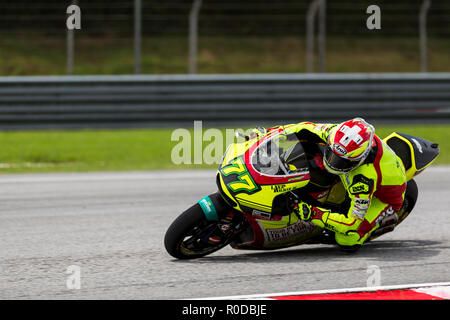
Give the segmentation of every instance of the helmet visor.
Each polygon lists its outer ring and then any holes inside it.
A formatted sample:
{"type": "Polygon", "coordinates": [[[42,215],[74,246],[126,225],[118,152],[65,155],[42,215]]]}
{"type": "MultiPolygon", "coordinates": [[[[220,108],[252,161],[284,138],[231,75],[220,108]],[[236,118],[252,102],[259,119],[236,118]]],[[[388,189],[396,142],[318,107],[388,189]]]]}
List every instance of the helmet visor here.
{"type": "Polygon", "coordinates": [[[336,172],[345,173],[350,171],[356,167],[357,167],[360,161],[359,159],[357,160],[351,160],[343,158],[334,153],[330,146],[328,145],[325,150],[324,155],[324,160],[326,163],[326,165],[336,172]]]}

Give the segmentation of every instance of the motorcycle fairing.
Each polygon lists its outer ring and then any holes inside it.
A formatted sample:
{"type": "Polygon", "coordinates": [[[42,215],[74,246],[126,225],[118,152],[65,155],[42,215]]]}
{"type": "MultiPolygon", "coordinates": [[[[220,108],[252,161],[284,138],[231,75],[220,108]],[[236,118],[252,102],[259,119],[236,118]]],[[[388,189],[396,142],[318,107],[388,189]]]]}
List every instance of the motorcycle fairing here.
{"type": "Polygon", "coordinates": [[[401,158],[401,159],[405,167],[407,180],[408,181],[420,173],[434,162],[439,153],[439,149],[438,144],[410,135],[394,132],[382,140],[401,158]]]}
{"type": "Polygon", "coordinates": [[[298,245],[304,243],[317,236],[324,230],[310,222],[301,221],[293,212],[289,215],[281,217],[279,220],[270,220],[258,219],[249,214],[245,213],[247,219],[251,226],[252,234],[248,235],[244,235],[235,241],[232,245],[233,248],[238,249],[275,249],[298,245]]]}
{"type": "Polygon", "coordinates": [[[238,143],[234,143],[228,146],[218,170],[217,175],[217,182],[219,189],[224,195],[225,199],[229,198],[230,202],[234,202],[234,208],[240,211],[247,212],[254,209],[268,213],[272,213],[273,200],[279,194],[301,188],[307,185],[310,179],[309,171],[307,166],[298,168],[291,164],[286,167],[287,162],[279,165],[280,172],[285,174],[275,174],[263,170],[258,166],[259,152],[266,146],[273,142],[290,144],[290,148],[283,149],[280,147],[283,152],[282,156],[289,158],[291,156],[298,141],[294,135],[288,136],[294,132],[289,132],[289,126],[276,128],[263,137],[258,136],[250,140],[238,143]]]}

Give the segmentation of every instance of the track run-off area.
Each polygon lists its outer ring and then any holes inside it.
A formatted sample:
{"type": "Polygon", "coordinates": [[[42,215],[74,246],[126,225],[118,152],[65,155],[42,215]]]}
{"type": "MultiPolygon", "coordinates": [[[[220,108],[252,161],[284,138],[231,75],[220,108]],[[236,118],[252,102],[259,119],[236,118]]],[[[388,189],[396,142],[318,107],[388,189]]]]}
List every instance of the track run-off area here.
{"type": "Polygon", "coordinates": [[[245,295],[263,295],[267,293],[327,290],[367,286],[376,269],[380,286],[446,282],[450,281],[450,166],[434,166],[415,178],[419,188],[418,204],[408,218],[393,232],[385,235],[366,245],[355,254],[344,254],[332,245],[307,245],[274,251],[238,251],[227,247],[209,256],[197,260],[177,261],[166,253],[163,243],[164,235],[171,222],[183,211],[204,196],[216,191],[214,170],[96,173],[38,174],[0,175],[0,299],[188,299],[245,295]]]}

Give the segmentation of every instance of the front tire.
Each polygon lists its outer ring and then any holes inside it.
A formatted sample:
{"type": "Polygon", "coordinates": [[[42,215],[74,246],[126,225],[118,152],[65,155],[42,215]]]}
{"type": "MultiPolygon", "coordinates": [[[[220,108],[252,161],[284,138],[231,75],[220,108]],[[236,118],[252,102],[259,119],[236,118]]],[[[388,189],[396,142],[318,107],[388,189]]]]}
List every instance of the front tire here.
{"type": "Polygon", "coordinates": [[[173,222],[168,229],[165,235],[164,244],[167,251],[170,255],[178,259],[192,259],[202,257],[212,253],[222,248],[231,242],[234,230],[233,226],[228,226],[225,229],[219,221],[208,221],[199,204],[197,203],[185,211],[178,217],[173,222]]]}

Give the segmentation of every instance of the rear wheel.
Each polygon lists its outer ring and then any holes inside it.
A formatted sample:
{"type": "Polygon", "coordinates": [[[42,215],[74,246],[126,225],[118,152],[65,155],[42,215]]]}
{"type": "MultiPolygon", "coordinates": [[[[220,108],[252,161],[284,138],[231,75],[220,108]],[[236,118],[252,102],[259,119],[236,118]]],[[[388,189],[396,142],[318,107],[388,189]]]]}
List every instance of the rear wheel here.
{"type": "Polygon", "coordinates": [[[239,218],[231,211],[228,215],[218,221],[208,221],[199,204],[195,204],[176,218],[167,230],[164,241],[165,247],[168,253],[172,256],[179,259],[190,259],[202,257],[212,253],[222,248],[230,243],[240,228],[239,218]]]}
{"type": "Polygon", "coordinates": [[[386,221],[381,222],[380,228],[374,231],[371,235],[367,241],[373,240],[386,233],[393,231],[401,222],[405,220],[407,216],[411,213],[416,203],[418,195],[418,188],[416,183],[414,180],[410,180],[407,184],[404,202],[402,208],[396,214],[396,216],[393,216],[394,219],[389,218],[385,219],[386,221]]]}
{"type": "Polygon", "coordinates": [[[405,194],[405,198],[403,207],[398,214],[399,218],[399,219],[396,225],[400,224],[411,212],[413,209],[416,203],[418,196],[418,190],[417,183],[413,179],[409,181],[408,181],[406,190],[405,194]]]}

